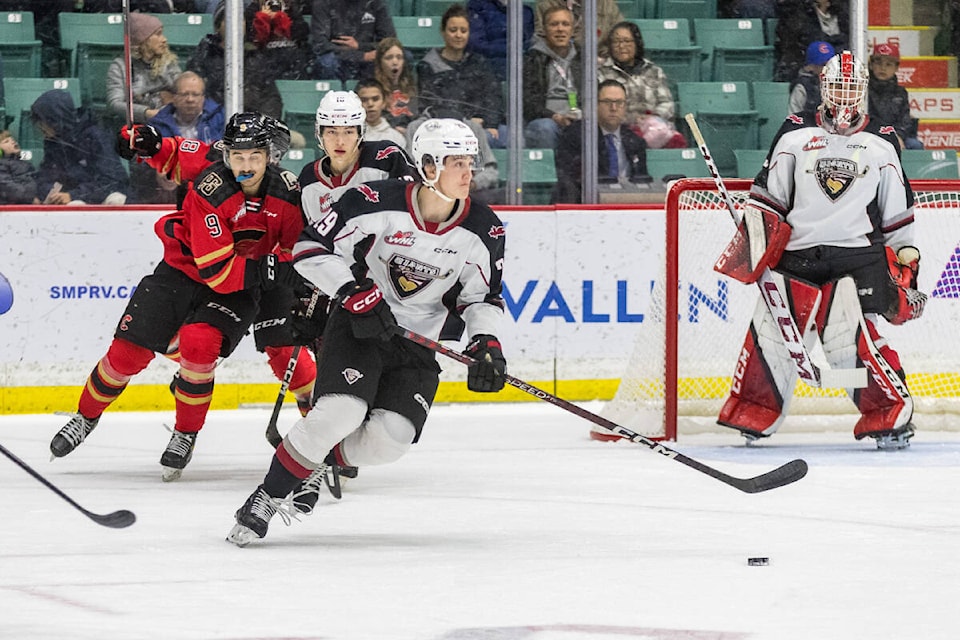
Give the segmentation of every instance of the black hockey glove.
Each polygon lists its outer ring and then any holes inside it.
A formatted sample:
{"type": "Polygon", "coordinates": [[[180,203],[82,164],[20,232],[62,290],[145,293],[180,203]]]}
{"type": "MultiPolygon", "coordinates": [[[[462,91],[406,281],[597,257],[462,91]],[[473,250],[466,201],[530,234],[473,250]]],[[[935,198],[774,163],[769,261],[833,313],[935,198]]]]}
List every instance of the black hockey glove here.
{"type": "Polygon", "coordinates": [[[493,392],[500,391],[505,385],[506,362],[498,339],[494,336],[486,334],[480,334],[473,336],[464,353],[477,361],[468,367],[467,385],[470,390],[476,392],[493,392]]]}
{"type": "Polygon", "coordinates": [[[342,307],[351,314],[353,335],[358,339],[364,340],[377,338],[386,341],[391,339],[395,334],[398,326],[395,318],[381,291],[371,279],[365,278],[357,282],[351,283],[342,287],[338,293],[338,298],[342,307]]]}
{"type": "Polygon", "coordinates": [[[330,299],[315,289],[315,294],[307,297],[298,297],[297,302],[293,310],[291,332],[293,341],[295,345],[309,346],[322,337],[328,319],[330,299]]]}
{"type": "Polygon", "coordinates": [[[150,125],[143,124],[130,127],[124,126],[119,130],[116,141],[116,151],[123,159],[132,160],[138,155],[144,157],[152,157],[160,151],[162,143],[162,136],[156,128],[150,125]],[[131,142],[131,128],[133,141],[131,142]]]}
{"type": "Polygon", "coordinates": [[[299,292],[304,286],[305,279],[297,273],[291,263],[278,260],[277,255],[272,253],[261,257],[257,265],[259,273],[261,287],[265,290],[271,290],[281,287],[290,287],[299,292]]]}

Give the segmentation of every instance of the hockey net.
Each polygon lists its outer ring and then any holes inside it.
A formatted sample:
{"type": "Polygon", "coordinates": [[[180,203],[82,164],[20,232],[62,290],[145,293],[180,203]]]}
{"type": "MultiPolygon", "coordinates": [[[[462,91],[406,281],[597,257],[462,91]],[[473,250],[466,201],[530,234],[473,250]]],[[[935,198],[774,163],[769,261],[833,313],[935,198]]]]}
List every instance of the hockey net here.
{"type": "MultiPolygon", "coordinates": [[[[647,319],[641,324],[615,397],[603,408],[604,417],[648,436],[675,440],[678,432],[696,432],[711,428],[730,389],[731,378],[757,299],[757,289],[722,276],[712,269],[715,261],[734,234],[734,226],[723,200],[711,179],[683,179],[672,184],[666,199],[665,247],[660,275],[654,276],[647,319]]],[[[915,402],[919,428],[948,428],[960,410],[960,236],[960,181],[915,181],[915,240],[922,254],[918,288],[930,296],[921,319],[895,327],[881,320],[880,332],[900,355],[915,402]]],[[[856,413],[855,408],[842,389],[815,389],[798,382],[788,415],[856,413]]],[[[742,206],[752,181],[732,178],[724,182],[737,207],[742,206]]],[[[811,354],[819,364],[826,362],[818,345],[811,354]]]]}

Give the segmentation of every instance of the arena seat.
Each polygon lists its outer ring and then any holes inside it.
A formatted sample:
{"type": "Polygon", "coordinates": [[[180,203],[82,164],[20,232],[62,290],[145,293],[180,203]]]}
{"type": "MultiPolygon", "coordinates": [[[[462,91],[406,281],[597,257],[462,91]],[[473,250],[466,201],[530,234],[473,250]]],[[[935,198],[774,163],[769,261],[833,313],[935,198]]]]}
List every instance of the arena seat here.
{"type": "Polygon", "coordinates": [[[701,18],[693,20],[693,33],[695,43],[703,48],[703,61],[702,78],[712,81],[771,81],[773,76],[774,56],[773,47],[766,44],[762,19],[709,19],[701,18]]]}
{"type": "Polygon", "coordinates": [[[58,89],[68,90],[78,107],[81,103],[80,84],[78,78],[26,78],[4,77],[3,82],[7,116],[13,119],[7,127],[10,131],[14,131],[22,148],[42,148],[43,144],[42,135],[29,118],[30,109],[34,101],[42,94],[49,90],[58,89]]]}
{"type": "Polygon", "coordinates": [[[0,57],[2,57],[5,75],[13,77],[41,77],[41,41],[36,38],[33,12],[27,11],[5,11],[0,13],[0,57]]]}

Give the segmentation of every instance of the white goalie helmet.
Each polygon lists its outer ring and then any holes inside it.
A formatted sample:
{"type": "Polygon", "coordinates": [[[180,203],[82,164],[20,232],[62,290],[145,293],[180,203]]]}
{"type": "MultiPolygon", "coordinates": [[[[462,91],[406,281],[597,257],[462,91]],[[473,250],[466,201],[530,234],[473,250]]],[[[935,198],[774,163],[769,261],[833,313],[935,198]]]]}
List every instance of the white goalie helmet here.
{"type": "Polygon", "coordinates": [[[856,59],[850,51],[844,51],[829,60],[823,68],[820,75],[821,97],[821,111],[825,121],[836,133],[843,134],[849,132],[866,112],[866,104],[869,76],[866,66],[856,59]]]}
{"type": "Polygon", "coordinates": [[[469,126],[460,120],[448,119],[431,119],[426,121],[417,129],[413,139],[411,149],[415,164],[425,184],[431,187],[435,185],[443,168],[445,159],[449,156],[474,156],[474,170],[479,168],[478,139],[469,126]],[[435,165],[436,169],[435,177],[431,180],[427,178],[424,169],[427,164],[435,165]]]}
{"type": "Polygon", "coordinates": [[[316,112],[315,135],[322,150],[323,146],[322,135],[324,127],[345,127],[354,126],[358,127],[359,141],[363,140],[366,127],[366,113],[357,94],[352,91],[329,91],[322,98],[316,112]]]}

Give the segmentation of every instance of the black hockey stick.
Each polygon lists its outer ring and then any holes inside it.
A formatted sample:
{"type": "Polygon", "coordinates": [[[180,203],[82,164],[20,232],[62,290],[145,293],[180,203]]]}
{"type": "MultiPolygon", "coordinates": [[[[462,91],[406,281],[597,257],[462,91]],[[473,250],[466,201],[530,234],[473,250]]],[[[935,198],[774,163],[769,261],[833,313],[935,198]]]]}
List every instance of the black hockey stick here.
{"type": "MultiPolygon", "coordinates": [[[[731,476],[689,457],[658,442],[630,430],[510,375],[504,374],[506,383],[524,392],[561,408],[602,427],[635,443],[643,445],[653,452],[681,463],[746,493],[757,493],[780,487],[798,481],[806,475],[808,468],[807,463],[801,459],[796,459],[768,472],[752,478],[743,479],[731,476]]],[[[471,357],[447,347],[435,341],[406,329],[398,328],[399,334],[408,340],[449,357],[468,366],[476,362],[471,357]]]]}
{"type": "Polygon", "coordinates": [[[22,460],[2,445],[0,445],[0,452],[11,460],[44,485],[97,524],[112,528],[124,528],[133,524],[136,520],[135,514],[128,510],[121,510],[103,515],[94,513],[84,508],[22,460]]]}
{"type": "Polygon", "coordinates": [[[277,425],[279,413],[290,384],[302,347],[298,344],[294,348],[283,377],[278,395],[268,424],[266,429],[265,436],[272,447],[277,448],[283,440],[278,431],[277,425]]]}

